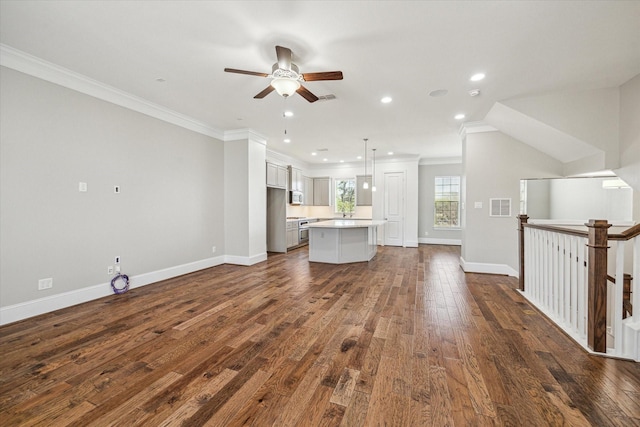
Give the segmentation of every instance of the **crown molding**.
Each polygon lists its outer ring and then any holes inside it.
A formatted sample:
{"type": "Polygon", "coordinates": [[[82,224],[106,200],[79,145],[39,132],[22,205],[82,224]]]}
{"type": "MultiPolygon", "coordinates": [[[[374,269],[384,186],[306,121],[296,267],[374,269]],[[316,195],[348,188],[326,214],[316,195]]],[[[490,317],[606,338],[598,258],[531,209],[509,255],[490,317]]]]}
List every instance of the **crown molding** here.
{"type": "Polygon", "coordinates": [[[88,77],[3,44],[0,44],[0,65],[99,99],[146,115],[222,141],[226,133],[211,127],[204,123],[182,114],[176,112],[88,77]]]}
{"type": "Polygon", "coordinates": [[[251,129],[246,128],[244,129],[240,129],[225,131],[222,139],[226,142],[228,141],[245,140],[249,140],[260,143],[266,146],[267,144],[267,138],[251,129]]]}
{"type": "Polygon", "coordinates": [[[498,129],[482,121],[475,121],[473,122],[466,122],[462,124],[459,130],[459,135],[471,134],[476,133],[493,132],[498,131],[498,129]]]}
{"type": "Polygon", "coordinates": [[[462,156],[457,156],[455,157],[449,157],[429,158],[425,157],[420,159],[419,164],[420,166],[431,165],[459,164],[462,164],[462,156]]]}

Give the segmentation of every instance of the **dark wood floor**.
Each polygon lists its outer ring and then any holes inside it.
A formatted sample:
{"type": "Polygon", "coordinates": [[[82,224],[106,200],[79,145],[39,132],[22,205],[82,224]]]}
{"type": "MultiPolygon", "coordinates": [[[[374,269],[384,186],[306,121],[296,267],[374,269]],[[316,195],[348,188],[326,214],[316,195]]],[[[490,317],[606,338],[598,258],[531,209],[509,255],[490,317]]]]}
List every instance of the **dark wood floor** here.
{"type": "Polygon", "coordinates": [[[540,315],[515,290],[516,280],[503,276],[464,274],[458,266],[458,247],[422,246],[418,249],[383,247],[372,262],[338,266],[307,263],[307,248],[269,257],[268,261],[252,267],[224,265],[59,311],[0,328],[0,412],[3,425],[90,425],[333,426],[481,426],[640,425],[640,364],[588,355],[540,315]]]}

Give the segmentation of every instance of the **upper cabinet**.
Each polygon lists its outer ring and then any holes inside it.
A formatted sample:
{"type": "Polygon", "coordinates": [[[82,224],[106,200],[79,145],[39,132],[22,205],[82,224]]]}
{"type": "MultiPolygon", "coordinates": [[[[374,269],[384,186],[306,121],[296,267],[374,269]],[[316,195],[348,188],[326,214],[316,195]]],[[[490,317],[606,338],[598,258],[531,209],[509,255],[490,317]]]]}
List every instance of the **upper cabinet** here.
{"type": "Polygon", "coordinates": [[[365,176],[356,176],[356,206],[372,206],[372,178],[370,174],[365,176]],[[364,190],[363,186],[364,182],[368,182],[368,188],[364,190]]]}
{"type": "Polygon", "coordinates": [[[266,164],[266,183],[267,187],[270,187],[286,189],[287,187],[287,167],[268,162],[266,164]]]}
{"type": "Polygon", "coordinates": [[[303,201],[305,205],[314,205],[314,178],[303,176],[303,201]]]}
{"type": "Polygon", "coordinates": [[[313,178],[313,205],[318,206],[330,206],[330,183],[331,179],[328,177],[324,177],[320,178],[313,178]]]}
{"type": "Polygon", "coordinates": [[[302,171],[289,165],[289,175],[290,191],[298,191],[303,192],[303,178],[302,171]]]}

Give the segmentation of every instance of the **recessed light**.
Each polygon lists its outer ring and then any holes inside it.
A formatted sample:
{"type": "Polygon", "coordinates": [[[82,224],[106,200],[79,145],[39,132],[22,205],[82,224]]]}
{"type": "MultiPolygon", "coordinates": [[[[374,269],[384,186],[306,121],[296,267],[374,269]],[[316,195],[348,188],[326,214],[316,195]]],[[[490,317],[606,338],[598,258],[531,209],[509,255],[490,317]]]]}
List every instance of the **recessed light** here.
{"type": "Polygon", "coordinates": [[[357,159],[360,160],[362,159],[362,156],[357,156],[357,159]]]}
{"type": "Polygon", "coordinates": [[[311,154],[312,156],[316,156],[318,154],[316,152],[312,152],[311,154]]]}
{"type": "Polygon", "coordinates": [[[448,94],[448,90],[444,89],[437,89],[439,90],[434,90],[430,92],[429,91],[429,96],[434,97],[440,97],[444,96],[448,94]]]}
{"type": "Polygon", "coordinates": [[[340,163],[344,163],[344,160],[340,160],[340,163]]]}
{"type": "Polygon", "coordinates": [[[387,96],[386,96],[381,99],[381,102],[387,104],[385,103],[390,103],[392,100],[392,98],[387,96]]]}
{"type": "Polygon", "coordinates": [[[323,158],[324,163],[325,162],[329,160],[327,158],[323,158]]]}
{"type": "Polygon", "coordinates": [[[480,81],[484,79],[485,78],[485,74],[483,73],[477,73],[472,76],[471,76],[470,80],[476,82],[476,81],[480,81]]]}
{"type": "Polygon", "coordinates": [[[389,150],[388,155],[392,155],[395,153],[391,151],[390,152],[389,150]]]}
{"type": "Polygon", "coordinates": [[[456,114],[454,117],[454,119],[459,120],[461,120],[465,118],[465,114],[459,113],[461,114],[456,114]]]}
{"type": "Polygon", "coordinates": [[[471,97],[475,97],[481,94],[479,89],[472,89],[474,90],[470,90],[468,93],[471,97]]]}
{"type": "Polygon", "coordinates": [[[284,117],[292,117],[294,115],[292,111],[286,111],[283,113],[284,117]]]}
{"type": "Polygon", "coordinates": [[[285,144],[286,143],[290,143],[291,141],[291,140],[287,138],[288,139],[284,139],[285,144]]]}

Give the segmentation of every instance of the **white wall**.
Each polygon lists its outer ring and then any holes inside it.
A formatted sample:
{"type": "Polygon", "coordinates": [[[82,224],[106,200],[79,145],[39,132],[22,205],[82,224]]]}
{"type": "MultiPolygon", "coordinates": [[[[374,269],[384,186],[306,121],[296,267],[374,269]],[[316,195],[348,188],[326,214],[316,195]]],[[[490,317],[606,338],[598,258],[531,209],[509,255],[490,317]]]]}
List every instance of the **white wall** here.
{"type": "Polygon", "coordinates": [[[0,302],[3,308],[63,295],[66,300],[87,287],[100,286],[100,292],[109,292],[107,266],[114,264],[114,256],[121,255],[123,272],[134,277],[192,264],[215,265],[211,249],[215,244],[219,253],[224,253],[223,177],[223,143],[218,140],[4,67],[0,71],[0,163],[0,225],[1,239],[0,302]],[[53,289],[37,291],[38,278],[53,278],[53,289]],[[88,183],[88,192],[78,192],[79,181],[88,183]],[[113,185],[121,186],[121,194],[114,194],[113,185]]]}
{"type": "Polygon", "coordinates": [[[464,223],[461,264],[466,271],[489,272],[516,275],[518,270],[517,233],[517,217],[519,210],[520,178],[558,177],[562,170],[562,163],[500,132],[468,133],[463,141],[464,195],[465,207],[463,211],[464,223]],[[506,218],[489,217],[489,198],[510,198],[512,202],[511,216],[506,218]],[[475,208],[475,202],[483,203],[481,208],[475,208]]]}
{"type": "Polygon", "coordinates": [[[605,219],[609,221],[630,221],[632,217],[632,189],[603,189],[602,182],[610,178],[574,178],[572,179],[549,179],[550,191],[550,214],[548,218],[562,220],[582,220],[586,222],[590,219],[605,219]]]}
{"type": "Polygon", "coordinates": [[[434,227],[434,214],[435,180],[435,176],[462,176],[462,163],[454,163],[452,164],[432,164],[419,166],[419,216],[418,233],[420,243],[443,244],[460,244],[462,236],[461,229],[447,229],[434,227]]]}
{"type": "Polygon", "coordinates": [[[251,265],[266,259],[266,176],[265,147],[264,140],[250,131],[241,131],[224,142],[224,198],[226,262],[244,265],[251,265]]]}
{"type": "Polygon", "coordinates": [[[618,150],[619,128],[618,122],[620,103],[618,87],[592,90],[556,93],[539,96],[508,100],[503,103],[537,120],[602,150],[604,154],[604,166],[609,169],[617,167],[619,158],[618,150]]]}

